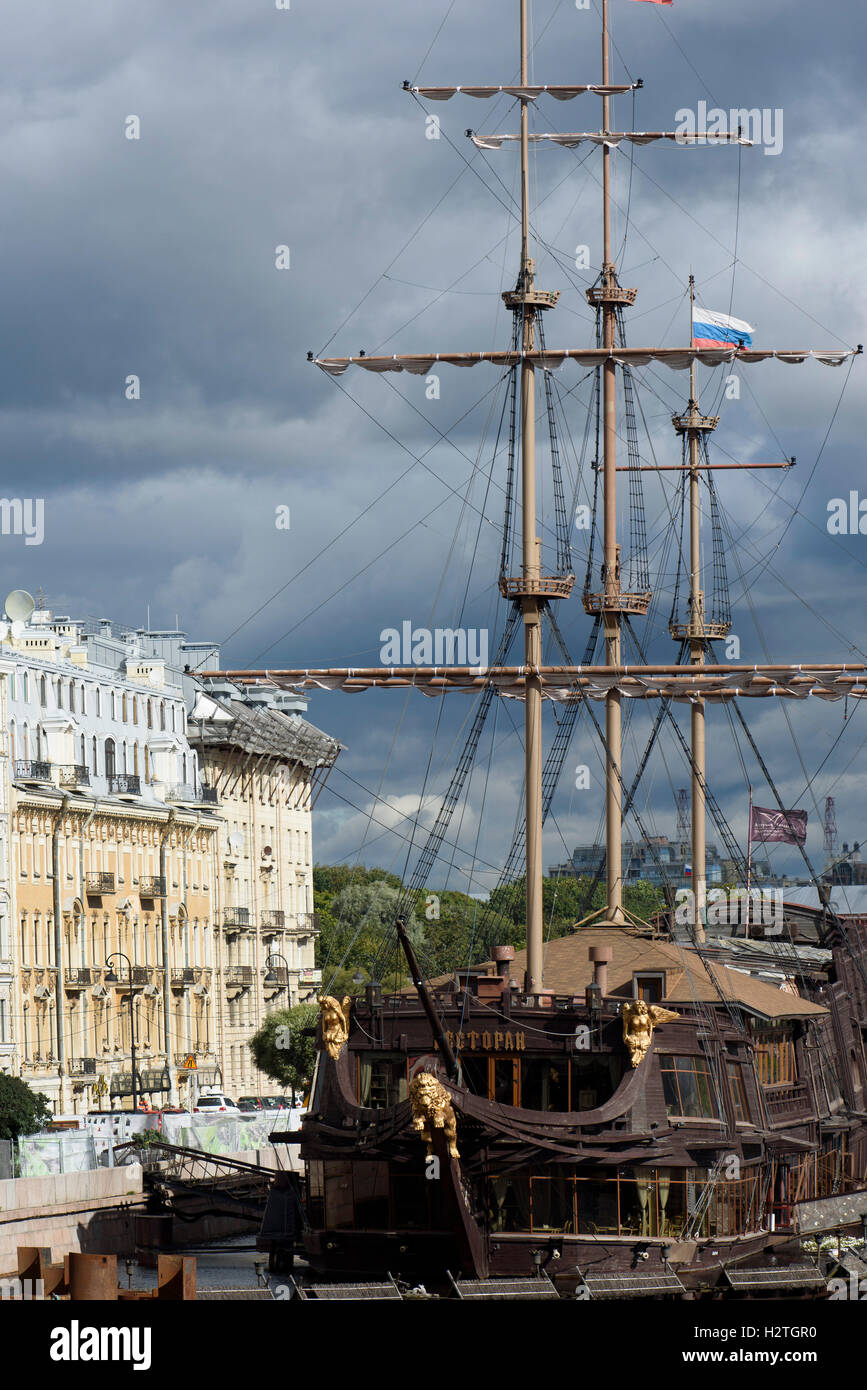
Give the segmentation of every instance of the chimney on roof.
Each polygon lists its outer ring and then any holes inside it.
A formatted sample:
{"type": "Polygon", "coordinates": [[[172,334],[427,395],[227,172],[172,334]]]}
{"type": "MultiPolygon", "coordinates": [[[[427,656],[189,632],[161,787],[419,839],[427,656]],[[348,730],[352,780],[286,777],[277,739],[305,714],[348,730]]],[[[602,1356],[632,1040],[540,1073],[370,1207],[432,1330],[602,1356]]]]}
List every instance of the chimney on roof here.
{"type": "Polygon", "coordinates": [[[511,963],[514,959],[515,953],[515,948],[509,945],[493,947],[492,956],[497,968],[497,973],[499,977],[508,982],[510,974],[511,963]]]}
{"type": "Polygon", "coordinates": [[[602,997],[608,995],[608,966],[613,958],[613,949],[609,946],[591,946],[589,950],[589,960],[594,964],[594,983],[599,986],[602,997]]]}

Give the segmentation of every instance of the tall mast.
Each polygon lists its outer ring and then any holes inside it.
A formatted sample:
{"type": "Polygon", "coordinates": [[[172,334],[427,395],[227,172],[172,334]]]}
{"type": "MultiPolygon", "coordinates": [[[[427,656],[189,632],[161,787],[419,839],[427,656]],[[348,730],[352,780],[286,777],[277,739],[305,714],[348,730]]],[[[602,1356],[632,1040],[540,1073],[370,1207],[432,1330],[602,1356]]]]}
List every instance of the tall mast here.
{"type": "MultiPolygon", "coordinates": [[[[690,586],[687,624],[671,624],[672,637],[688,640],[690,665],[704,666],[707,638],[726,636],[729,624],[706,621],[702,586],[699,475],[704,460],[700,457],[700,440],[717,427],[719,417],[705,417],[700,414],[696,381],[696,365],[694,359],[690,365],[690,386],[688,407],[684,415],[672,417],[675,430],[687,438],[690,538],[689,561],[690,586]]],[[[698,942],[705,940],[707,890],[706,867],[706,779],[705,699],[697,695],[691,702],[691,834],[692,880],[696,935],[698,942]]],[[[690,342],[694,315],[694,276],[689,276],[690,317],[690,342]]]]}
{"type": "MultiPolygon", "coordinates": [[[[524,630],[524,663],[528,671],[525,707],[526,919],[527,943],[526,992],[531,994],[542,988],[543,972],[542,851],[542,686],[538,670],[542,663],[540,596],[532,591],[540,576],[539,541],[536,534],[535,410],[535,365],[527,355],[533,351],[535,339],[535,308],[531,298],[534,285],[534,264],[529,255],[529,180],[528,101],[521,101],[521,181],[522,227],[521,271],[517,290],[522,299],[521,419],[522,497],[522,577],[524,582],[521,602],[524,630]]],[[[520,79],[523,86],[528,82],[528,0],[520,0],[520,79]]]]}
{"type": "MultiPolygon", "coordinates": [[[[619,666],[621,661],[621,610],[618,603],[620,586],[619,548],[617,542],[616,489],[616,364],[611,356],[604,361],[603,376],[604,588],[606,600],[602,613],[607,665],[619,666]]],[[[606,842],[607,920],[612,923],[623,923],[622,892],[621,698],[619,692],[611,690],[606,697],[606,842]]],[[[616,278],[611,249],[611,151],[607,144],[603,149],[603,252],[602,287],[604,291],[615,288],[616,278]]],[[[616,319],[616,300],[608,296],[603,299],[603,346],[610,351],[615,345],[616,319]]],[[[606,87],[610,81],[610,63],[608,21],[608,0],[602,0],[602,82],[606,87]]],[[[602,132],[610,131],[610,96],[602,96],[602,132]]]]}

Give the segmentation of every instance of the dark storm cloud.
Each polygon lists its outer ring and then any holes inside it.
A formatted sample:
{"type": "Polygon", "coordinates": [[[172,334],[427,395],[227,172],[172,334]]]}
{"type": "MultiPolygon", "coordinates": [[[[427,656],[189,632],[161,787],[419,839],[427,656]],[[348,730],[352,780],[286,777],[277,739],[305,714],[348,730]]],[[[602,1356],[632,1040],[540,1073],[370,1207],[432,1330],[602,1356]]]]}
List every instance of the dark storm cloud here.
{"type": "MultiPolygon", "coordinates": [[[[441,400],[426,401],[423,379],[346,376],[338,387],[304,362],[307,349],[346,353],[505,345],[509,328],[499,296],[516,272],[514,152],[474,154],[463,128],[515,129],[508,101],[437,104],[444,138],[426,141],[424,111],[399,89],[415,77],[449,5],[293,1],[291,10],[227,0],[192,7],[36,0],[6,6],[0,106],[0,230],[4,275],[0,422],[6,495],[45,496],[46,543],[39,549],[0,537],[0,580],[45,591],[58,609],[112,614],[123,622],[180,622],[194,637],[225,639],[227,665],[376,663],[383,628],[401,623],[494,626],[503,459],[486,494],[495,372],[442,372],[441,400]],[[127,375],[141,377],[141,401],[123,399],[127,375]],[[292,270],[275,270],[275,247],[290,246],[292,270]],[[291,507],[291,531],[275,530],[277,506],[291,507]],[[141,118],[141,140],[123,138],[128,115],[141,118]],[[294,576],[299,576],[251,622],[246,618],[294,576]],[[315,557],[360,514],[340,542],[315,557]]],[[[630,341],[682,342],[688,329],[683,294],[690,267],[706,304],[749,318],[761,343],[825,346],[864,338],[862,6],[838,5],[833,25],[814,6],[734,1],[721,9],[678,0],[670,10],[612,0],[617,72],[645,78],[635,106],[638,129],[671,128],[677,109],[698,103],[784,110],[784,152],[647,148],[615,160],[615,234],[626,282],[640,286],[630,341]]],[[[859,485],[865,410],[859,362],[825,445],[847,368],[757,366],[738,401],[723,401],[718,445],[735,459],[799,458],[791,475],[717,475],[736,546],[729,567],[744,660],[855,657],[866,646],[863,538],[827,535],[827,500],[859,485]]],[[[429,793],[441,794],[471,704],[370,695],[315,697],[309,714],[349,746],[318,809],[318,854],[354,855],[366,825],[337,794],[368,810],[375,791],[393,803],[374,812],[403,835],[425,778],[432,727],[439,725],[429,793]]],[[[600,262],[599,156],[544,150],[534,158],[535,224],[557,253],[537,249],[540,283],[564,291],[548,342],[590,343],[593,334],[574,248],[587,243],[593,268],[600,262]]],[[[515,80],[517,1],[478,0],[454,8],[419,74],[430,83],[515,80]]],[[[502,706],[489,763],[487,744],[453,853],[456,884],[478,835],[480,861],[500,860],[521,794],[520,706],[502,706]]],[[[598,18],[565,0],[533,5],[536,81],[591,81],[599,75],[598,18]]],[[[597,832],[601,803],[596,741],[580,727],[546,837],[546,863],[597,832]],[[591,792],[573,789],[576,762],[592,767],[591,792]]],[[[804,800],[812,816],[830,790],[853,840],[860,829],[858,711],[804,800]]],[[[747,713],[785,795],[798,798],[805,783],[782,711],[753,703],[747,713]]],[[[746,781],[721,711],[714,711],[710,758],[716,791],[743,840],[746,781]]],[[[684,401],[685,377],[662,368],[646,373],[645,414],[658,456],[677,457],[668,418],[684,401]]],[[[680,751],[666,742],[640,806],[649,823],[673,831],[673,790],[686,782],[680,751]]],[[[842,707],[798,708],[790,715],[810,773],[840,732],[842,707]]],[[[541,108],[536,129],[593,127],[595,98],[541,108]]],[[[645,634],[653,657],[669,659],[670,562],[645,634]]],[[[363,857],[401,865],[407,843],[371,822],[363,857]]],[[[648,527],[658,560],[672,493],[647,484],[648,527]]],[[[577,601],[560,614],[573,653],[583,651],[588,624],[577,601]]],[[[627,758],[634,766],[651,714],[640,709],[627,758]]],[[[706,400],[720,396],[720,372],[705,380],[706,400]]],[[[620,123],[631,123],[631,100],[616,104],[620,123]]],[[[579,374],[567,366],[557,380],[568,390],[579,374]]]]}

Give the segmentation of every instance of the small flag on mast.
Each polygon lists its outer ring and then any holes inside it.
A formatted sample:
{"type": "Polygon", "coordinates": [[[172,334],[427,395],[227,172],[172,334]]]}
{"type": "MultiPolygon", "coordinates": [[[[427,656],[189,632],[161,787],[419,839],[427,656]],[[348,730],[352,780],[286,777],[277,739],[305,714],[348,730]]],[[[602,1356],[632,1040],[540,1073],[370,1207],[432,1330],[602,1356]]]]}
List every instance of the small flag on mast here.
{"type": "Polygon", "coordinates": [[[803,845],[806,840],[808,812],[798,810],[789,810],[783,811],[751,806],[749,834],[750,842],[780,842],[803,845]]]}
{"type": "Polygon", "coordinates": [[[695,348],[710,348],[738,346],[742,348],[751,346],[753,327],[744,321],[715,311],[710,311],[694,305],[692,313],[692,343],[695,348]]]}

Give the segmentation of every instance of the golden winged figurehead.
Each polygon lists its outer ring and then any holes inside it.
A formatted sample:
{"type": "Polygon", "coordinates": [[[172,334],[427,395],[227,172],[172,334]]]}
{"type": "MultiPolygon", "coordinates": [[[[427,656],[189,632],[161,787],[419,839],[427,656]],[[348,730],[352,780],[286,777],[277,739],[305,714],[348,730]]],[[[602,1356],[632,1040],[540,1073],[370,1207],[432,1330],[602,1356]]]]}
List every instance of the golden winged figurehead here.
{"type": "Polygon", "coordinates": [[[321,1013],[323,1045],[329,1056],[336,1061],[349,1036],[349,1027],[351,996],[344,996],[342,1003],[332,996],[319,996],[318,1003],[321,1013]]]}
{"type": "Polygon", "coordinates": [[[420,1070],[412,1079],[409,1090],[413,1127],[426,1142],[428,1155],[432,1154],[433,1129],[444,1129],[451,1157],[458,1158],[459,1154],[456,1141],[456,1118],[449,1094],[434,1074],[420,1070]]]}
{"type": "Polygon", "coordinates": [[[642,1062],[649,1048],[655,1025],[674,1020],[681,1016],[677,1013],[657,1005],[649,1004],[643,998],[624,1004],[622,1009],[623,1037],[630,1054],[631,1065],[634,1069],[642,1062]]]}

